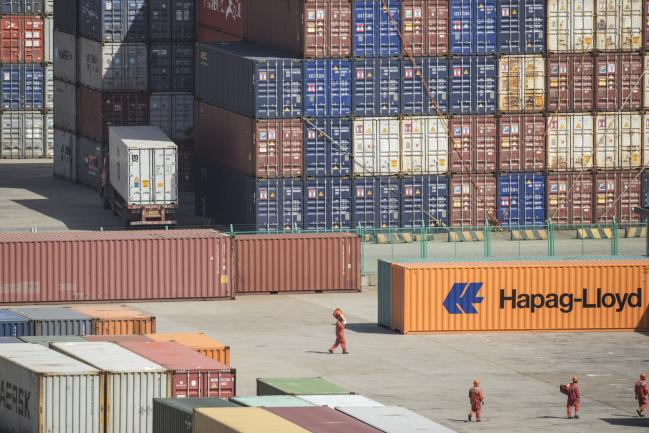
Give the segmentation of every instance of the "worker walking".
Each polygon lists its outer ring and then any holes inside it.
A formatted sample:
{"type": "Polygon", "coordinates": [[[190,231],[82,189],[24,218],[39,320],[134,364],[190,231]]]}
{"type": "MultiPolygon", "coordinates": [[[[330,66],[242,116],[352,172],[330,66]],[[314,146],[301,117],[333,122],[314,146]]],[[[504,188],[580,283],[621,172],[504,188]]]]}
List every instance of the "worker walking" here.
{"type": "Polygon", "coordinates": [[[647,377],[646,373],[644,372],[640,375],[640,379],[635,384],[635,397],[638,401],[639,409],[636,411],[639,417],[645,417],[644,412],[648,404],[649,386],[646,381],[647,377]]]}
{"type": "Polygon", "coordinates": [[[333,314],[334,318],[337,320],[335,334],[336,332],[336,338],[335,342],[329,350],[332,355],[339,345],[341,346],[344,354],[348,354],[346,341],[345,336],[345,327],[346,321],[342,311],[340,308],[336,308],[333,314]]]}
{"type": "Polygon", "coordinates": [[[477,422],[481,422],[481,409],[484,402],[484,394],[480,387],[480,379],[475,379],[472,386],[469,391],[470,411],[468,416],[468,420],[472,421],[473,414],[475,413],[477,422]]]}
{"type": "Polygon", "coordinates": [[[567,395],[567,413],[568,419],[579,419],[580,403],[580,390],[578,384],[579,380],[577,376],[573,376],[570,384],[560,386],[560,390],[563,394],[567,395]],[[574,407],[574,416],[573,418],[572,411],[574,407]]]}

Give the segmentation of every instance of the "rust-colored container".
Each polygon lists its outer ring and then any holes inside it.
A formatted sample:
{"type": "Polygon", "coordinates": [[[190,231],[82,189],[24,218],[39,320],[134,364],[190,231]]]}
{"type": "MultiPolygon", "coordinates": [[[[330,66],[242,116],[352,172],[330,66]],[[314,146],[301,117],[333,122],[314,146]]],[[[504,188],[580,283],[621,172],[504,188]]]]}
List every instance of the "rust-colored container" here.
{"type": "Polygon", "coordinates": [[[484,174],[473,174],[471,175],[455,175],[451,177],[450,186],[450,218],[451,226],[483,226],[486,221],[493,222],[497,216],[497,185],[495,176],[484,174]]]}
{"type": "Polygon", "coordinates": [[[316,406],[312,407],[270,407],[265,409],[313,433],[380,433],[382,432],[354,418],[332,408],[325,406],[316,406]]]}
{"type": "Polygon", "coordinates": [[[403,49],[408,55],[420,57],[448,55],[449,46],[449,0],[403,0],[401,4],[401,28],[403,39],[403,49]]]}
{"type": "Polygon", "coordinates": [[[0,233],[0,303],[21,303],[134,300],[200,298],[231,298],[233,294],[231,283],[231,241],[229,237],[212,230],[176,230],[172,231],[71,232],[32,234],[0,233]]]}
{"type": "Polygon", "coordinates": [[[595,60],[596,83],[595,104],[595,109],[602,111],[631,111],[640,110],[642,105],[642,87],[643,63],[640,54],[598,54],[595,60]]]}
{"type": "Polygon", "coordinates": [[[546,153],[545,149],[546,123],[545,118],[541,115],[504,115],[499,118],[499,166],[502,172],[545,171],[546,153]]]}
{"type": "Polygon", "coordinates": [[[241,39],[244,37],[245,27],[246,0],[230,0],[226,1],[218,0],[208,0],[196,2],[198,25],[235,36],[241,39]]]}
{"type": "Polygon", "coordinates": [[[95,323],[96,335],[140,335],[154,333],[156,329],[156,318],[123,305],[78,305],[71,307],[75,310],[92,318],[95,323]]]}
{"type": "Polygon", "coordinates": [[[360,291],[360,239],[355,235],[347,233],[333,234],[251,235],[235,236],[234,243],[236,266],[237,294],[295,292],[360,291]]]}
{"type": "MultiPolygon", "coordinates": [[[[50,37],[49,35],[45,36],[44,21],[42,17],[34,16],[15,16],[5,15],[0,20],[0,62],[8,64],[11,63],[42,63],[44,60],[44,37],[50,37]]],[[[47,45],[53,43],[48,41],[47,45]]]]}
{"type": "Polygon", "coordinates": [[[298,177],[302,176],[303,146],[303,125],[301,119],[254,119],[211,105],[198,102],[198,116],[197,140],[195,145],[196,153],[211,163],[225,165],[244,174],[261,178],[298,177]]]}
{"type": "Polygon", "coordinates": [[[612,224],[614,217],[616,222],[622,224],[635,223],[640,221],[640,215],[634,211],[634,207],[641,207],[641,173],[630,171],[622,171],[618,172],[600,172],[594,176],[594,200],[595,218],[594,223],[599,224],[612,224]]]}
{"type": "Polygon", "coordinates": [[[547,218],[551,220],[554,224],[564,225],[569,224],[592,224],[594,215],[593,208],[593,176],[586,172],[581,172],[577,173],[557,173],[548,175],[547,180],[546,194],[547,200],[547,218]]]}
{"type": "Polygon", "coordinates": [[[449,150],[451,163],[450,168],[452,173],[487,173],[496,171],[497,163],[497,136],[498,128],[495,116],[455,116],[449,122],[451,141],[449,150]]]}
{"type": "Polygon", "coordinates": [[[158,334],[152,333],[145,336],[153,341],[164,342],[174,342],[190,348],[206,357],[213,359],[229,366],[230,364],[230,346],[226,346],[202,333],[166,333],[158,334]]]}
{"type": "Polygon", "coordinates": [[[581,54],[566,54],[550,55],[547,60],[547,110],[553,112],[589,112],[593,110],[594,98],[594,57],[589,53],[581,54]]]}
{"type": "Polygon", "coordinates": [[[648,298],[649,260],[640,257],[623,259],[618,258],[578,259],[559,258],[542,261],[519,261],[499,260],[475,262],[398,263],[391,265],[391,327],[404,333],[454,331],[573,331],[596,330],[649,330],[648,298]]]}
{"type": "Polygon", "coordinates": [[[205,26],[199,25],[197,28],[197,43],[218,42],[236,42],[243,41],[241,37],[218,31],[205,26]]]}

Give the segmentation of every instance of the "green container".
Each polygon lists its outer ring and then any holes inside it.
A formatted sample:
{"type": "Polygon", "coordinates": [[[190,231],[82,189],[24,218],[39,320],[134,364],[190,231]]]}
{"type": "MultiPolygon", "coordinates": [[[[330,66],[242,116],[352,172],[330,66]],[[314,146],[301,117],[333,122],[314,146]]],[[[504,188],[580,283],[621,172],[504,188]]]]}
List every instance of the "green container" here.
{"type": "Polygon", "coordinates": [[[162,398],[153,399],[153,431],[157,433],[192,433],[193,419],[193,409],[198,408],[229,407],[237,407],[234,403],[216,398],[176,398],[172,399],[162,398]]]}
{"type": "Polygon", "coordinates": [[[69,342],[88,342],[85,338],[79,336],[69,335],[61,335],[57,336],[24,336],[18,337],[23,341],[27,343],[39,344],[47,348],[50,348],[50,343],[69,342]]]}
{"type": "Polygon", "coordinates": [[[230,398],[230,401],[239,405],[247,407],[266,407],[270,408],[287,407],[310,407],[314,406],[313,404],[294,396],[288,395],[266,395],[264,396],[242,397],[234,397],[230,398]]]}
{"type": "Polygon", "coordinates": [[[327,381],[319,377],[313,378],[257,378],[257,396],[274,395],[331,395],[352,394],[348,390],[327,381]]]}
{"type": "Polygon", "coordinates": [[[377,292],[378,296],[378,325],[390,328],[391,318],[391,279],[392,261],[386,260],[378,260],[378,288],[377,292]]]}

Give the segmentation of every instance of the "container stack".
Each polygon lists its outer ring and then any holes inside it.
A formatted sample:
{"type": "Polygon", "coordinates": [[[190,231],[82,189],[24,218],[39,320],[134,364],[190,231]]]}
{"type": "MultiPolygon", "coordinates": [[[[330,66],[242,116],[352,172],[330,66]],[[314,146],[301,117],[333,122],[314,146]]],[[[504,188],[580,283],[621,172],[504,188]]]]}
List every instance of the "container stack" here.
{"type": "Polygon", "coordinates": [[[0,24],[2,35],[0,39],[1,106],[0,125],[0,158],[51,158],[53,154],[53,118],[52,19],[53,5],[51,0],[12,0],[2,2],[0,24]]]}

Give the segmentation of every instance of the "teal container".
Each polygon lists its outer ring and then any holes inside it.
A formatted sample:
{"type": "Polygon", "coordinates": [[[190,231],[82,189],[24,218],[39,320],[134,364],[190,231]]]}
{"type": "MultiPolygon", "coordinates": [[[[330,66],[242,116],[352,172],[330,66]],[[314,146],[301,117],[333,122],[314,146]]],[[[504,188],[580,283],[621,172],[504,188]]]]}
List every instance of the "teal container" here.
{"type": "Polygon", "coordinates": [[[230,398],[230,401],[241,406],[250,407],[263,407],[274,408],[283,407],[281,408],[290,407],[310,407],[314,406],[313,404],[294,396],[288,395],[267,395],[265,396],[239,397],[234,397],[230,398]]]}
{"type": "Polygon", "coordinates": [[[192,433],[193,428],[193,411],[197,408],[232,407],[237,407],[234,403],[224,400],[216,398],[155,398],[153,401],[153,432],[158,433],[192,433]]]}
{"type": "Polygon", "coordinates": [[[351,394],[351,392],[320,377],[312,378],[257,378],[257,396],[276,395],[324,395],[351,394]]]}
{"type": "Polygon", "coordinates": [[[391,279],[392,261],[386,260],[379,260],[378,263],[378,325],[389,328],[391,320],[391,279]]]}

